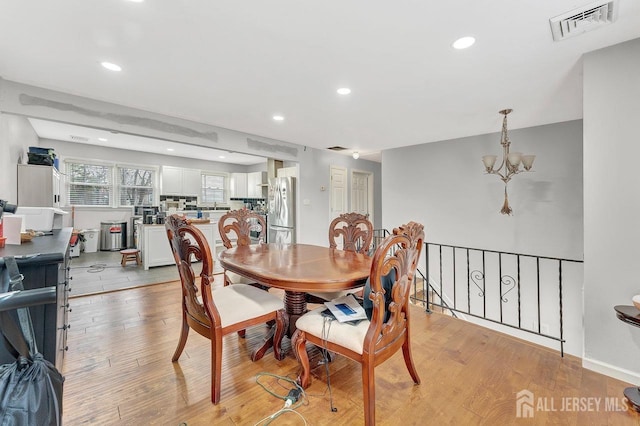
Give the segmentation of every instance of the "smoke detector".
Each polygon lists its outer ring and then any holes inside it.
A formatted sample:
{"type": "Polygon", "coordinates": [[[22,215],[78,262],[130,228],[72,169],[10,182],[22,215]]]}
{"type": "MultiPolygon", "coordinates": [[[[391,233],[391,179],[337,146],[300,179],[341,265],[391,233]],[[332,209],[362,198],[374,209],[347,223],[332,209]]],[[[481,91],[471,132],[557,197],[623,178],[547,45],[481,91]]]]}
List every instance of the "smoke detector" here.
{"type": "Polygon", "coordinates": [[[581,34],[588,31],[594,30],[606,25],[613,23],[617,18],[617,0],[613,0],[606,2],[594,2],[555,17],[549,20],[554,41],[558,41],[581,34]]]}

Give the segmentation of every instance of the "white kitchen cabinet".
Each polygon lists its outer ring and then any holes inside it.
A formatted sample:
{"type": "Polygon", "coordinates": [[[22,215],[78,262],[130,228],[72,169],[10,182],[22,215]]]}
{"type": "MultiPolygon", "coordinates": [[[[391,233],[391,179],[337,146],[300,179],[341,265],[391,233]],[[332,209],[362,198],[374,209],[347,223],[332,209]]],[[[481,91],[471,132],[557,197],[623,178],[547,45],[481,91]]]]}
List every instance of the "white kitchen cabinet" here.
{"type": "Polygon", "coordinates": [[[174,260],[167,235],[164,225],[143,225],[143,234],[142,245],[140,248],[144,269],[147,270],[151,267],[173,264],[174,260]]]}
{"type": "Polygon", "coordinates": [[[182,168],[173,167],[167,166],[163,166],[162,169],[162,179],[161,177],[162,187],[161,194],[166,195],[181,195],[182,187],[182,168]]]}
{"type": "Polygon", "coordinates": [[[202,182],[201,171],[197,169],[188,169],[184,168],[183,171],[183,180],[182,184],[183,190],[183,195],[187,195],[196,196],[200,197],[202,190],[202,182]]]}
{"type": "Polygon", "coordinates": [[[291,167],[281,168],[276,170],[276,176],[279,177],[293,177],[297,178],[297,167],[293,166],[291,167]]]}
{"type": "Polygon", "coordinates": [[[161,195],[200,196],[201,190],[201,171],[196,169],[191,169],[169,166],[162,166],[162,179],[161,177],[162,186],[161,195]]]}
{"type": "Polygon", "coordinates": [[[247,184],[248,178],[247,173],[230,173],[230,193],[231,198],[248,198],[247,188],[247,184]]]}
{"type": "Polygon", "coordinates": [[[247,198],[264,198],[263,192],[263,188],[266,188],[267,181],[267,176],[266,172],[253,172],[247,174],[247,198]]]}
{"type": "Polygon", "coordinates": [[[221,217],[229,211],[224,210],[222,211],[209,211],[206,213],[214,227],[214,238],[215,244],[218,249],[224,248],[222,242],[219,232],[218,222],[219,222],[221,217]]]}
{"type": "MultiPolygon", "coordinates": [[[[175,263],[167,235],[165,225],[143,225],[143,233],[142,244],[140,247],[144,269],[148,271],[149,267],[168,265],[175,263]]],[[[214,224],[209,223],[207,224],[195,224],[196,227],[202,231],[210,247],[212,258],[215,263],[215,242],[216,240],[214,224]]]]}
{"type": "Polygon", "coordinates": [[[18,189],[17,204],[24,207],[60,207],[61,203],[60,194],[60,173],[52,166],[18,164],[18,189]]]}

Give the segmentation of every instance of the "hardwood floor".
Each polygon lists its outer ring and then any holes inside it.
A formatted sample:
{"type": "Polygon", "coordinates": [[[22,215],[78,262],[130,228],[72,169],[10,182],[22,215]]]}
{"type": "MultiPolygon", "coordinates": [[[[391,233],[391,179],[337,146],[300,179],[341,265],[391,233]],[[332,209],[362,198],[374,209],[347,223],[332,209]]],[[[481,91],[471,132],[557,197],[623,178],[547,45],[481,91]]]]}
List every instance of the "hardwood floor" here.
{"type": "MultiPolygon", "coordinates": [[[[290,351],[283,361],[274,360],[271,352],[254,364],[249,359],[251,351],[262,340],[265,328],[259,327],[248,330],[246,340],[235,335],[225,336],[221,401],[216,407],[210,403],[210,342],[192,331],[179,363],[170,362],[178,340],[180,325],[180,285],[175,282],[71,299],[71,327],[68,333],[68,350],[64,364],[64,425],[92,424],[233,425],[252,425],[282,408],[283,401],[270,395],[256,383],[256,374],[264,372],[295,378],[299,366],[290,351]]],[[[516,417],[516,393],[525,389],[535,394],[534,408],[546,408],[550,411],[536,410],[529,424],[640,424],[640,415],[632,410],[614,411],[605,406],[605,398],[623,408],[622,392],[628,384],[581,368],[580,359],[569,356],[562,358],[556,352],[437,313],[427,315],[418,307],[412,310],[412,341],[414,358],[422,381],[422,385],[414,386],[400,352],[376,369],[376,416],[380,425],[467,424],[505,425],[526,422],[516,417]],[[591,400],[593,411],[561,411],[563,404],[575,401],[584,405],[591,400]]],[[[312,352],[313,382],[302,405],[296,409],[311,425],[354,425],[363,423],[360,365],[339,356],[329,365],[333,403],[338,412],[331,412],[325,370],[318,350],[312,352]]],[[[275,392],[285,396],[292,384],[264,376],[259,379],[275,392]]],[[[303,425],[303,420],[294,413],[287,413],[272,421],[273,425],[303,425]]],[[[221,275],[216,275],[217,285],[221,285],[221,275]]],[[[289,350],[289,341],[285,339],[284,347],[289,350]]]]}

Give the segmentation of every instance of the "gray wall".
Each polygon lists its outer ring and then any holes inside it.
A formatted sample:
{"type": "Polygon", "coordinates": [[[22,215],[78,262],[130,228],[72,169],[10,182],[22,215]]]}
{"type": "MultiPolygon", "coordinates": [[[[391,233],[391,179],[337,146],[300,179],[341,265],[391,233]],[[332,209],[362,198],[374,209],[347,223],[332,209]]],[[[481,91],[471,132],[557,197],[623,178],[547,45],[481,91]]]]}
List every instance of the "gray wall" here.
{"type": "MultiPolygon", "coordinates": [[[[509,184],[509,199],[514,212],[512,217],[501,215],[504,186],[497,176],[485,174],[481,157],[486,154],[500,154],[500,134],[496,133],[407,147],[384,151],[382,157],[383,226],[389,229],[412,220],[424,223],[427,242],[581,260],[583,254],[582,121],[567,122],[509,131],[512,152],[519,151],[537,155],[532,172],[516,175],[509,184]]],[[[582,357],[583,338],[582,323],[582,265],[571,268],[571,278],[563,285],[565,351],[582,357]]],[[[558,301],[542,305],[542,318],[551,318],[558,315],[558,301]]],[[[557,282],[542,283],[543,292],[557,293],[557,282]]],[[[559,345],[551,340],[536,341],[559,350],[559,345]]],[[[534,317],[528,318],[523,317],[523,326],[531,328],[534,317]]],[[[437,282],[439,273],[433,271],[430,276],[437,282]]],[[[518,335],[530,340],[532,335],[518,335]]],[[[454,294],[445,294],[450,300],[454,294]]],[[[512,333],[508,328],[501,331],[512,333]]],[[[420,270],[425,269],[421,261],[420,270]]],[[[500,128],[499,118],[496,127],[500,128]]]]}
{"type": "MultiPolygon", "coordinates": [[[[38,138],[31,125],[26,118],[0,113],[0,199],[16,204],[17,198],[17,170],[16,166],[26,154],[29,146],[38,146],[38,138]]],[[[2,80],[0,80],[0,85],[2,84],[2,80]]]]}
{"type": "MultiPolygon", "coordinates": [[[[302,223],[302,242],[321,245],[328,245],[328,227],[331,219],[330,214],[330,166],[338,166],[347,168],[347,172],[350,188],[351,171],[355,169],[374,173],[374,227],[378,230],[382,225],[381,193],[382,189],[380,163],[360,159],[355,160],[348,156],[324,150],[305,148],[300,155],[300,166],[299,193],[298,206],[302,223]],[[302,205],[302,199],[309,199],[310,205],[302,205]],[[325,188],[324,192],[321,187],[325,188]]],[[[351,195],[349,190],[347,205],[351,204],[351,195]]]]}
{"type": "Polygon", "coordinates": [[[583,253],[582,136],[582,121],[572,121],[563,123],[509,131],[512,152],[518,151],[537,155],[532,172],[516,175],[508,185],[510,204],[514,211],[511,217],[499,213],[502,206],[504,186],[497,176],[485,174],[481,158],[484,154],[500,154],[500,134],[496,133],[388,150],[382,153],[383,226],[388,229],[413,219],[425,223],[426,240],[433,242],[582,260],[583,253]]]}
{"type": "MultiPolygon", "coordinates": [[[[637,267],[640,256],[640,229],[638,216],[640,212],[637,165],[640,157],[640,139],[638,135],[638,123],[640,116],[640,38],[588,54],[584,58],[584,125],[585,261],[585,362],[594,369],[615,374],[611,369],[623,369],[635,377],[635,383],[640,382],[640,329],[628,325],[618,320],[613,310],[614,305],[630,305],[632,296],[640,293],[637,267]]],[[[616,375],[631,381],[631,376],[616,375]]]]}

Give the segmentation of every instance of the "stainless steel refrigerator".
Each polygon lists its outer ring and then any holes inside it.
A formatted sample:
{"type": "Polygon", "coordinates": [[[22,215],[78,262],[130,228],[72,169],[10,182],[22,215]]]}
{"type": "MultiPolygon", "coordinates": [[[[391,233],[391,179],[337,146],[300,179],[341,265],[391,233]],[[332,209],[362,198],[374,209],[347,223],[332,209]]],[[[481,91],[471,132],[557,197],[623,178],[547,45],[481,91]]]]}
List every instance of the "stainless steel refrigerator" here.
{"type": "Polygon", "coordinates": [[[291,177],[282,177],[278,178],[270,179],[268,190],[268,241],[271,243],[296,243],[295,214],[295,178],[291,177]]]}

